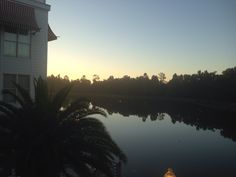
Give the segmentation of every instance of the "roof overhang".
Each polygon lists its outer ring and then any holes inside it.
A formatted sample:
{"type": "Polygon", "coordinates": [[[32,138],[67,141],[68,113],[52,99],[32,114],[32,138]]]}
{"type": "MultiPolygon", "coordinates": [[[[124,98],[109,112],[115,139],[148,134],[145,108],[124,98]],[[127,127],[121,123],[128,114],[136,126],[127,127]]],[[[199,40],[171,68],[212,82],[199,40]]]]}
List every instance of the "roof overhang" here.
{"type": "Polygon", "coordinates": [[[31,31],[38,31],[39,29],[39,28],[36,21],[35,16],[34,8],[20,4],[15,1],[4,0],[0,0],[0,25],[13,27],[30,30],[31,31]]]}
{"type": "Polygon", "coordinates": [[[49,42],[55,40],[57,40],[57,37],[52,30],[48,24],[48,40],[49,42]]]}

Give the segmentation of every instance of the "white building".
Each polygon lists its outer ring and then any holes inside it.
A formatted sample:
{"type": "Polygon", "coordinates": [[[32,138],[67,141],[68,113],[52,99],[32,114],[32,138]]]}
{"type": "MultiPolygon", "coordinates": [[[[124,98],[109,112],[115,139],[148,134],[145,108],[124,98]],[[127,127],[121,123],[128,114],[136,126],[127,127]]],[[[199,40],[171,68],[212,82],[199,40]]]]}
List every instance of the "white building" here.
{"type": "MultiPolygon", "coordinates": [[[[4,89],[8,89],[14,92],[16,92],[13,82],[15,82],[28,89],[33,97],[33,79],[40,76],[44,78],[47,76],[47,55],[48,41],[54,40],[57,38],[51,30],[48,24],[48,13],[50,9],[50,5],[46,4],[45,0],[0,0],[0,90],[4,89]]],[[[0,99],[10,102],[14,102],[11,97],[0,95],[0,99]]]]}

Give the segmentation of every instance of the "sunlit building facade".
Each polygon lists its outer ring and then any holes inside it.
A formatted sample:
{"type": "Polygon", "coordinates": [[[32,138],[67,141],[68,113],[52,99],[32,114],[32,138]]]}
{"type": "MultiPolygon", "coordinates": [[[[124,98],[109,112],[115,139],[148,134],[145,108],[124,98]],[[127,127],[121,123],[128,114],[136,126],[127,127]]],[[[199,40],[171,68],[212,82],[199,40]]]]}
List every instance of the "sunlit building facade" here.
{"type": "MultiPolygon", "coordinates": [[[[50,10],[50,5],[46,4],[45,0],[0,0],[0,90],[5,89],[11,90],[13,92],[17,92],[15,87],[13,83],[17,83],[29,91],[32,96],[34,95],[33,84],[33,79],[40,76],[44,78],[47,76],[47,58],[48,42],[56,39],[57,38],[50,28],[48,24],[48,13],[50,10]]],[[[3,96],[1,93],[0,98],[8,102],[14,102],[14,99],[8,96],[3,96]]]]}

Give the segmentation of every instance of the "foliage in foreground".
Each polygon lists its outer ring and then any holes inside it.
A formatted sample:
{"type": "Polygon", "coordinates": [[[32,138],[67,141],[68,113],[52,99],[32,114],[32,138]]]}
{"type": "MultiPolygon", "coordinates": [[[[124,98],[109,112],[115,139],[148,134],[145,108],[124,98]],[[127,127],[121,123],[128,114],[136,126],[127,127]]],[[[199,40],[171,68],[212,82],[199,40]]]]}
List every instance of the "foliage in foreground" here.
{"type": "Polygon", "coordinates": [[[95,171],[111,177],[113,176],[112,170],[113,162],[118,159],[124,162],[126,161],[126,157],[110,136],[103,124],[97,119],[89,117],[94,114],[106,115],[103,111],[91,105],[88,101],[80,99],[62,108],[64,102],[68,94],[71,89],[71,85],[65,87],[53,96],[49,94],[47,83],[40,78],[35,81],[35,100],[32,99],[26,90],[17,85],[16,86],[19,94],[17,95],[5,90],[3,94],[10,94],[17,100],[18,106],[0,102],[0,110],[2,114],[0,118],[0,176],[8,176],[12,168],[16,170],[16,175],[23,177],[58,177],[62,174],[69,177],[72,171],[83,177],[94,176],[95,171]]]}

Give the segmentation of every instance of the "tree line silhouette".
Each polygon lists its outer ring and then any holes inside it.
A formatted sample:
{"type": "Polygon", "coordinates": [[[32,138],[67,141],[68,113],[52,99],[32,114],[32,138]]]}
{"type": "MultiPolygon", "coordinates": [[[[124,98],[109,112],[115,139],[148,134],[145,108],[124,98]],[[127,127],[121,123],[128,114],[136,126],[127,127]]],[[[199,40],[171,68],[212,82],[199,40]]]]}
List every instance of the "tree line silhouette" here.
{"type": "Polygon", "coordinates": [[[184,124],[196,127],[197,130],[201,129],[204,130],[212,130],[210,131],[220,130],[220,134],[224,137],[236,141],[235,120],[235,113],[227,112],[219,110],[214,110],[203,107],[205,106],[198,105],[198,106],[184,102],[175,101],[175,100],[170,101],[160,100],[150,100],[146,101],[145,99],[126,99],[118,100],[112,97],[104,99],[100,97],[100,98],[93,99],[93,104],[97,106],[107,110],[108,114],[111,115],[114,113],[118,113],[127,118],[132,115],[136,116],[141,119],[144,123],[147,121],[160,121],[164,119],[166,112],[170,117],[174,125],[177,122],[183,122],[184,124]]]}
{"type": "Polygon", "coordinates": [[[164,73],[160,73],[157,75],[152,75],[150,78],[146,72],[141,76],[134,78],[126,75],[121,78],[114,78],[114,76],[111,76],[107,79],[101,81],[98,75],[94,74],[92,81],[88,80],[84,74],[80,79],[74,80],[70,80],[68,76],[61,77],[60,75],[56,76],[52,75],[48,77],[49,86],[52,92],[55,92],[66,85],[70,83],[74,83],[74,88],[72,91],[72,95],[76,97],[85,94],[91,95],[130,96],[146,96],[154,98],[163,97],[161,96],[167,97],[190,98],[195,99],[216,100],[225,101],[229,101],[236,102],[236,67],[232,68],[225,69],[221,74],[217,74],[217,72],[199,71],[194,74],[179,74],[181,75],[174,74],[172,78],[168,81],[166,81],[166,77],[164,73]]]}

